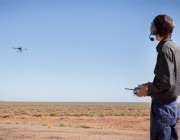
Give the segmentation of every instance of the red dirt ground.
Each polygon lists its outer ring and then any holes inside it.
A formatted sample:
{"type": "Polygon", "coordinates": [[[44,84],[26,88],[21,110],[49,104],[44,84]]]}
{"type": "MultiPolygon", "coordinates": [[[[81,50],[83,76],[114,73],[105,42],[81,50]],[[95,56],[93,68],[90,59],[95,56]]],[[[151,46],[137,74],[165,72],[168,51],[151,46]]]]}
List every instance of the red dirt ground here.
{"type": "Polygon", "coordinates": [[[65,139],[72,140],[122,140],[120,139],[127,140],[149,140],[149,117],[132,118],[134,117],[105,117],[101,118],[93,117],[59,117],[61,118],[55,117],[36,117],[20,116],[22,117],[2,118],[0,120],[0,140],[28,140],[32,139],[33,140],[56,140],[60,139],[67,140],[65,139]],[[62,121],[63,123],[58,124],[62,121]]]}

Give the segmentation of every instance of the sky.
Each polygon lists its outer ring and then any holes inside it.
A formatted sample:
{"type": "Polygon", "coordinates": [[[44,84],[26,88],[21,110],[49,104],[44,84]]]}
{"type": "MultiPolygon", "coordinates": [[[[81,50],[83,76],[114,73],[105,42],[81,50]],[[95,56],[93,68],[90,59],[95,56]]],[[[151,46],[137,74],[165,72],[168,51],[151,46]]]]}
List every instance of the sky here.
{"type": "Polygon", "coordinates": [[[155,16],[162,14],[167,14],[174,20],[175,26],[173,34],[173,41],[180,46],[180,20],[179,16],[180,10],[180,1],[176,0],[0,0],[0,100],[5,101],[28,101],[51,102],[151,102],[151,97],[135,97],[131,91],[126,90],[123,88],[133,88],[143,83],[153,81],[154,76],[153,72],[155,67],[157,54],[156,49],[157,41],[153,42],[149,40],[150,26],[155,16]],[[12,47],[19,47],[28,48],[23,53],[19,53],[12,47]]]}

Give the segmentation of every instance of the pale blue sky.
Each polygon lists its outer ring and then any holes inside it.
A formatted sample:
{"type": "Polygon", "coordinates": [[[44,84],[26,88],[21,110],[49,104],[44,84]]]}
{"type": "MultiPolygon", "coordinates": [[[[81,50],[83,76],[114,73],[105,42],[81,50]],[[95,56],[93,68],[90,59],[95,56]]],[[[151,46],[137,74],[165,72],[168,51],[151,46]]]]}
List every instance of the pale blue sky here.
{"type": "Polygon", "coordinates": [[[159,14],[167,14],[171,16],[175,23],[175,27],[173,39],[176,43],[180,45],[180,20],[179,16],[180,10],[180,1],[176,0],[0,0],[0,96],[0,100],[13,101],[98,101],[121,102],[142,102],[150,101],[150,97],[140,98],[133,96],[131,92],[123,89],[126,87],[134,87],[142,83],[153,80],[153,72],[156,59],[156,49],[157,41],[151,42],[148,37],[150,32],[149,27],[154,17],[159,14]],[[29,49],[21,54],[11,48],[20,46],[29,49]]]}

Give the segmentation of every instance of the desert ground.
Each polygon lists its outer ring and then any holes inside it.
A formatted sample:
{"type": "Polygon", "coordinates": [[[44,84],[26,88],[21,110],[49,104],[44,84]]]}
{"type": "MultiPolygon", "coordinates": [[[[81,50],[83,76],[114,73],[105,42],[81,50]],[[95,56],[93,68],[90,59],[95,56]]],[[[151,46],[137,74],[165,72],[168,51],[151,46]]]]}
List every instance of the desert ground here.
{"type": "Polygon", "coordinates": [[[0,102],[0,140],[56,140],[60,139],[61,140],[149,140],[149,121],[150,103],[90,103],[92,102],[86,103],[80,103],[76,102],[72,103],[47,103],[40,102],[36,103],[32,102],[0,102]]]}

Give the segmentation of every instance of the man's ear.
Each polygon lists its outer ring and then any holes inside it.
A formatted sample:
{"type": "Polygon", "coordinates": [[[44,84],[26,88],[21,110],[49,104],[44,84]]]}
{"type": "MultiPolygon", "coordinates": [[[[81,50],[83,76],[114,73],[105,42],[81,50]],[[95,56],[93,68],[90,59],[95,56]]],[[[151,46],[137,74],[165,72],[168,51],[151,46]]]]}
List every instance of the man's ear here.
{"type": "Polygon", "coordinates": [[[155,37],[157,41],[161,41],[161,38],[159,34],[158,34],[156,35],[155,36],[155,37]]]}

